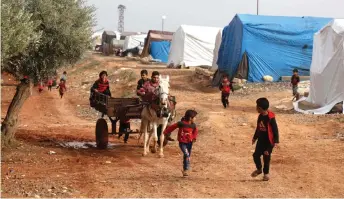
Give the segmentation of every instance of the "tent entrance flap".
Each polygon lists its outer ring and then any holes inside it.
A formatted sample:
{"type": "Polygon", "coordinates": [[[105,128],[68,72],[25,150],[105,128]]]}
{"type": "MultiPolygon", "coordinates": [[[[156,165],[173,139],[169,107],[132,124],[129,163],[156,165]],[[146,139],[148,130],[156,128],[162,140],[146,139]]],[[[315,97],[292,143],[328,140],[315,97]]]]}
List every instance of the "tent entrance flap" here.
{"type": "Polygon", "coordinates": [[[236,74],[235,74],[232,76],[240,79],[246,79],[247,81],[248,77],[249,68],[248,61],[248,57],[246,52],[245,52],[242,57],[241,62],[239,64],[236,74]]]}

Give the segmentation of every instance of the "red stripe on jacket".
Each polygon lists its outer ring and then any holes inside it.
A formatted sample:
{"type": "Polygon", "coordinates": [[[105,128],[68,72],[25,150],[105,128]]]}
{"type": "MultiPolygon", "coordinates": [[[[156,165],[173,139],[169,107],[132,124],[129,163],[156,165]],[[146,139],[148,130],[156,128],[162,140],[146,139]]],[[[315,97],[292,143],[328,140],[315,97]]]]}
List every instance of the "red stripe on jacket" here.
{"type": "MultiPolygon", "coordinates": [[[[275,142],[274,141],[274,135],[272,129],[272,127],[270,122],[269,120],[268,124],[268,134],[269,140],[272,146],[274,146],[275,142]]],[[[275,114],[272,112],[268,111],[268,117],[270,121],[273,117],[274,118],[275,118],[275,114]]]]}

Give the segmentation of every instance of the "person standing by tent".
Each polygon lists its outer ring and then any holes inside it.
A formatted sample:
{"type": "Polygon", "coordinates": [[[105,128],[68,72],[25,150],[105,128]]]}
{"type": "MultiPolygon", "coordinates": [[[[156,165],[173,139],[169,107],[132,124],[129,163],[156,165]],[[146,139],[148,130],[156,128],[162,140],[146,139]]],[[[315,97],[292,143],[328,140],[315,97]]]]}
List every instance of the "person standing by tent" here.
{"type": "Polygon", "coordinates": [[[256,100],[256,108],[258,113],[259,113],[256,130],[252,140],[252,146],[258,139],[256,146],[255,151],[253,155],[254,162],[256,166],[256,170],[251,174],[251,177],[256,177],[264,172],[263,180],[268,182],[269,178],[269,172],[272,149],[279,144],[279,134],[277,125],[274,113],[268,110],[269,106],[269,101],[265,98],[260,98],[256,100]],[[264,164],[264,168],[262,170],[261,156],[263,155],[264,164]]]}
{"type": "Polygon", "coordinates": [[[228,76],[229,75],[225,74],[223,75],[223,79],[221,83],[219,88],[221,91],[221,100],[224,107],[225,108],[227,108],[229,105],[229,101],[228,99],[230,94],[231,89],[233,93],[234,91],[234,90],[231,82],[229,81],[228,76]]]}
{"type": "Polygon", "coordinates": [[[298,74],[298,70],[296,69],[294,69],[293,72],[293,76],[291,77],[291,81],[293,96],[294,96],[293,100],[295,98],[297,100],[299,99],[298,88],[298,83],[300,82],[300,78],[298,74]]]}

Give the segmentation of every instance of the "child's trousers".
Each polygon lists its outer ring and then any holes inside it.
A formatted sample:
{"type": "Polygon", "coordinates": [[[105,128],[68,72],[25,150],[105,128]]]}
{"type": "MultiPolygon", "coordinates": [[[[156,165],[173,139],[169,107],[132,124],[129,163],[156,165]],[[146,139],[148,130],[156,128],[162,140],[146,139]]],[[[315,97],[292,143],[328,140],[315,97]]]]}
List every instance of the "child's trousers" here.
{"type": "Polygon", "coordinates": [[[180,142],[179,144],[181,151],[182,149],[183,155],[183,169],[185,170],[189,170],[190,168],[190,159],[192,147],[193,142],[185,143],[180,142]]]}
{"type": "Polygon", "coordinates": [[[229,95],[229,93],[222,93],[221,98],[222,103],[225,108],[229,105],[229,99],[228,101],[229,95]]]}
{"type": "Polygon", "coordinates": [[[263,143],[258,141],[256,147],[254,154],[253,152],[253,157],[257,170],[261,170],[262,169],[261,156],[263,155],[264,166],[263,170],[264,174],[269,174],[270,163],[272,150],[273,150],[273,147],[269,146],[271,144],[269,143],[263,143]],[[269,152],[268,153],[268,155],[264,154],[265,151],[269,152]]]}

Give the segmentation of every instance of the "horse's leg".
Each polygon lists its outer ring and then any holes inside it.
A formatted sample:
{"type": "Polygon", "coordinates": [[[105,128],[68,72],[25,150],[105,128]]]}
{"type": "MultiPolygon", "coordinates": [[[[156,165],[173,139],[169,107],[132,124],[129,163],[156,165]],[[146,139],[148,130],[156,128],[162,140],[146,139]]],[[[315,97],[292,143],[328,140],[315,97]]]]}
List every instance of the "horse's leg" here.
{"type": "Polygon", "coordinates": [[[164,136],[164,132],[166,128],[168,121],[168,119],[165,119],[167,120],[163,120],[165,121],[163,122],[161,131],[160,140],[159,155],[160,158],[164,157],[163,150],[163,148],[164,138],[165,140],[164,136]]]}
{"type": "Polygon", "coordinates": [[[153,123],[153,134],[152,132],[153,136],[153,147],[151,151],[153,152],[151,153],[156,153],[157,145],[157,124],[155,123],[153,123]]]}
{"type": "Polygon", "coordinates": [[[142,155],[145,156],[147,155],[147,145],[148,139],[147,135],[148,137],[147,132],[147,121],[143,119],[141,121],[141,130],[144,136],[144,144],[143,142],[144,146],[144,150],[142,155]]]}
{"type": "Polygon", "coordinates": [[[150,149],[150,145],[152,137],[152,130],[151,132],[150,127],[147,127],[148,139],[147,146],[147,150],[149,153],[150,149]]]}

